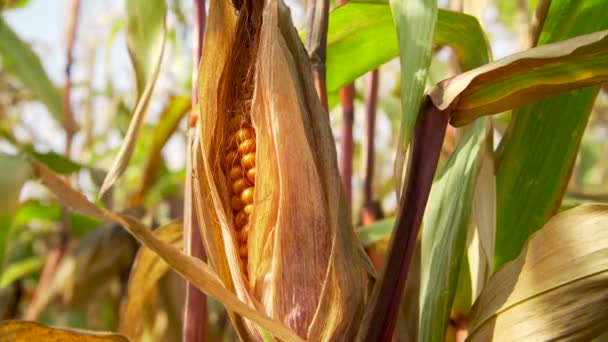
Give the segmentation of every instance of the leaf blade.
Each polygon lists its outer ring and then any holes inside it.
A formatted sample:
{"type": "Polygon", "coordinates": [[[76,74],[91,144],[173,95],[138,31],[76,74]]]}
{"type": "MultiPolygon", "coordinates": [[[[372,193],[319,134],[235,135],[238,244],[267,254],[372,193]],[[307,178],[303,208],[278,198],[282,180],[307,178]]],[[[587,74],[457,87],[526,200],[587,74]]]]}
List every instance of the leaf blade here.
{"type": "Polygon", "coordinates": [[[155,84],[160,71],[160,66],[162,61],[166,36],[166,4],[164,0],[147,1],[143,0],[130,0],[126,2],[129,25],[127,31],[130,55],[135,69],[138,92],[138,99],[132,113],[132,118],[125,137],[117,156],[100,189],[100,197],[104,194],[124,172],[132,155],[140,132],[143,126],[148,110],[155,84]]]}
{"type": "Polygon", "coordinates": [[[403,187],[405,183],[404,176],[406,155],[414,130],[421,104],[429,66],[431,61],[434,32],[437,18],[437,0],[417,0],[413,1],[391,0],[390,4],[397,33],[397,38],[400,50],[399,56],[401,68],[401,104],[402,109],[401,126],[399,135],[395,165],[396,184],[397,194],[399,198],[403,187]]]}
{"type": "MultiPolygon", "coordinates": [[[[559,206],[576,157],[579,145],[598,91],[597,87],[573,91],[514,110],[510,131],[502,144],[503,150],[497,170],[497,224],[495,268],[517,256],[530,234],[542,227],[559,206]]],[[[602,29],[608,29],[608,25],[601,13],[608,11],[608,2],[595,0],[580,2],[553,0],[538,43],[545,44],[602,29]]]]}
{"type": "Polygon", "coordinates": [[[457,283],[461,260],[463,255],[471,212],[473,193],[483,143],[487,134],[488,120],[477,120],[462,139],[457,149],[446,163],[444,170],[433,185],[424,218],[424,227],[422,231],[421,262],[420,318],[418,339],[422,341],[437,341],[443,339],[447,325],[457,283]]]}
{"type": "Polygon", "coordinates": [[[39,270],[42,266],[42,260],[37,257],[33,257],[15,262],[7,266],[3,271],[0,276],[0,289],[3,289],[10,285],[14,281],[29,274],[39,270]]]}
{"type": "Polygon", "coordinates": [[[483,66],[441,82],[430,89],[428,93],[434,104],[442,110],[450,109],[452,114],[451,124],[458,126],[466,124],[479,116],[497,113],[539,100],[557,94],[574,89],[597,84],[608,80],[608,31],[600,31],[557,43],[531,49],[483,66]]]}
{"type": "Polygon", "coordinates": [[[29,88],[41,102],[45,104],[52,115],[60,124],[63,120],[63,104],[60,92],[53,84],[43,67],[39,58],[27,43],[23,42],[18,36],[10,27],[3,18],[0,17],[0,57],[2,57],[2,63],[3,69],[12,73],[20,79],[23,84],[29,88]]]}
{"type": "Polygon", "coordinates": [[[0,190],[3,194],[0,198],[0,227],[3,227],[0,230],[0,270],[3,269],[6,250],[10,232],[10,228],[19,204],[19,196],[21,188],[30,175],[29,169],[26,162],[22,158],[0,153],[0,190]]]}
{"type": "MultiPolygon", "coordinates": [[[[421,270],[418,339],[422,341],[443,340],[450,316],[450,310],[457,305],[466,306],[470,305],[469,294],[469,271],[466,265],[461,265],[463,259],[466,241],[480,170],[485,161],[487,145],[491,143],[491,121],[486,118],[481,118],[462,130],[462,137],[457,146],[433,184],[423,222],[425,227],[422,231],[421,256],[421,270]],[[457,291],[461,294],[459,302],[455,303],[457,291]]],[[[448,46],[453,44],[463,70],[468,70],[490,62],[490,49],[481,27],[475,18],[466,16],[475,22],[466,26],[468,33],[473,39],[462,39],[451,30],[437,34],[447,39],[448,46]]],[[[489,169],[489,182],[493,181],[493,169],[489,169]]],[[[455,14],[449,21],[461,22],[455,14]]]]}
{"type": "MultiPolygon", "coordinates": [[[[386,3],[366,1],[351,2],[336,9],[330,15],[328,33],[327,59],[326,64],[327,72],[327,87],[329,93],[337,92],[342,86],[350,83],[367,72],[376,68],[399,55],[399,49],[390,8],[386,3]],[[353,59],[353,54],[359,58],[353,59]],[[342,62],[349,59],[349,63],[342,62]]],[[[437,13],[437,18],[434,36],[435,44],[452,46],[458,54],[464,65],[478,65],[487,58],[488,51],[483,49],[487,44],[479,23],[474,17],[462,13],[439,9],[437,13]]]]}
{"type": "Polygon", "coordinates": [[[392,232],[395,222],[395,217],[384,219],[363,227],[357,230],[358,236],[364,246],[368,246],[373,244],[384,239],[389,238],[392,232]]]}
{"type": "Polygon", "coordinates": [[[558,215],[551,219],[544,228],[532,235],[526,247],[516,259],[508,263],[493,275],[476,302],[471,315],[471,340],[482,340],[486,337],[516,339],[523,336],[535,340],[560,339],[575,334],[584,339],[586,327],[591,327],[591,334],[596,333],[596,325],[606,321],[608,313],[603,304],[608,298],[608,216],[608,205],[584,205],[558,215]],[[594,305],[595,311],[581,308],[581,304],[594,305]],[[580,296],[585,292],[589,296],[580,296]]]}

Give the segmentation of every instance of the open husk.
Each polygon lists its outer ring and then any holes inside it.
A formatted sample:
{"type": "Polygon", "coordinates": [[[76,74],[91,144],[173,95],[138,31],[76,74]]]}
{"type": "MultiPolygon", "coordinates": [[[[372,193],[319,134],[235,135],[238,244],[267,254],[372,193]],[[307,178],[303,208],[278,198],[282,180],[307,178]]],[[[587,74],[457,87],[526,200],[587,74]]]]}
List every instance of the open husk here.
{"type": "MultiPolygon", "coordinates": [[[[225,0],[210,1],[204,54],[199,75],[199,144],[194,152],[194,187],[197,213],[201,223],[202,234],[210,263],[226,286],[252,307],[282,321],[302,337],[309,340],[350,340],[356,332],[367,298],[373,269],[353,231],[338,172],[335,147],[328,116],[318,100],[312,80],[310,63],[285,4],[276,0],[248,0],[232,3],[225,0]],[[231,200],[230,180],[223,162],[230,142],[230,119],[238,114],[247,116],[255,132],[256,166],[254,208],[249,217],[245,257],[238,251],[244,247],[235,221],[231,200]]],[[[260,340],[265,333],[233,312],[229,314],[242,340],[260,340]]]]}

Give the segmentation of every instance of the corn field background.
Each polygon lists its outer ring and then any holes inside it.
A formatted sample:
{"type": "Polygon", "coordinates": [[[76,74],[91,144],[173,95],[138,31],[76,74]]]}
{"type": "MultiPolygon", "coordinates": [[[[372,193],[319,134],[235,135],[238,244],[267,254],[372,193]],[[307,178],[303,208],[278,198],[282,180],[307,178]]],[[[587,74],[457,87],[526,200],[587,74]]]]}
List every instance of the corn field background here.
{"type": "Polygon", "coordinates": [[[370,341],[607,340],[608,331],[608,0],[494,0],[286,1],[291,18],[280,0],[144,0],[82,1],[0,0],[0,341],[125,341],[345,340],[370,341]],[[234,212],[222,213],[213,196],[222,196],[230,164],[216,174],[211,164],[230,149],[217,127],[230,123],[232,106],[243,108],[253,143],[257,151],[248,183],[259,194],[267,184],[276,191],[250,199],[244,230],[226,235],[221,215],[239,215],[245,204],[231,205],[234,212]],[[298,197],[277,184],[292,167],[281,168],[285,160],[316,170],[321,180],[294,187],[298,197]],[[297,227],[252,237],[255,217],[279,216],[281,212],[304,218],[297,227]],[[276,284],[300,294],[290,281],[314,288],[335,287],[333,297],[318,289],[317,297],[280,298],[273,282],[258,284],[278,273],[285,274],[276,284]],[[281,252],[303,262],[302,270],[261,271],[281,252]],[[277,151],[273,173],[263,166],[265,135],[277,151]],[[307,326],[281,311],[283,300],[293,300],[307,326]],[[311,221],[337,215],[337,228],[317,231],[311,221]],[[268,206],[277,193],[298,200],[299,207],[268,206]],[[256,114],[258,108],[283,108],[292,103],[302,113],[256,114]],[[281,241],[272,253],[255,251],[257,239],[281,241]],[[312,269],[328,277],[319,281],[296,277],[312,269]],[[246,73],[235,63],[250,55],[246,73]],[[332,246],[310,254],[321,240],[332,246]],[[298,247],[293,236],[304,236],[298,247]]]}

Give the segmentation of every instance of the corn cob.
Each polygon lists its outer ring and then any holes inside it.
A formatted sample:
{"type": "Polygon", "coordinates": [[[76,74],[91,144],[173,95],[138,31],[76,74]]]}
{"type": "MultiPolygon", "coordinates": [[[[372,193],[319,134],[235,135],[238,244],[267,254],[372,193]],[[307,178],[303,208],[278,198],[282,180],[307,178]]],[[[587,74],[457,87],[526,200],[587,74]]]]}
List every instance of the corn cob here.
{"type": "MultiPolygon", "coordinates": [[[[339,179],[334,142],[327,113],[323,109],[314,90],[308,57],[286,6],[279,0],[223,0],[210,2],[209,24],[205,37],[205,55],[199,76],[200,116],[200,166],[195,180],[199,195],[195,197],[200,213],[203,237],[210,263],[224,283],[244,302],[272,317],[282,321],[301,337],[312,341],[349,340],[353,338],[368,296],[371,266],[351,227],[339,179]]],[[[244,340],[263,340],[264,332],[243,317],[229,312],[234,328],[244,340]]]]}
{"type": "Polygon", "coordinates": [[[225,89],[232,94],[237,94],[233,97],[226,96],[234,99],[229,106],[228,125],[225,138],[226,145],[224,149],[226,153],[224,167],[226,179],[228,180],[228,188],[232,192],[230,202],[239,256],[241,261],[241,268],[246,278],[247,274],[247,263],[248,255],[247,242],[250,226],[250,219],[254,206],[254,199],[256,168],[256,133],[251,121],[251,107],[254,85],[255,64],[250,61],[255,59],[258,42],[256,38],[258,30],[253,14],[257,9],[257,16],[261,15],[261,8],[251,9],[252,3],[233,2],[238,13],[240,25],[247,25],[249,29],[246,35],[240,37],[244,43],[240,48],[233,52],[236,56],[237,66],[235,74],[231,75],[235,81],[226,83],[233,89],[225,89]]]}
{"type": "Polygon", "coordinates": [[[235,230],[243,272],[246,274],[247,254],[247,240],[249,228],[249,218],[253,210],[254,204],[253,200],[254,196],[255,176],[256,172],[255,165],[255,131],[248,116],[239,113],[233,116],[230,120],[228,133],[230,136],[228,143],[225,166],[228,182],[228,189],[232,190],[231,201],[231,206],[235,230]]]}

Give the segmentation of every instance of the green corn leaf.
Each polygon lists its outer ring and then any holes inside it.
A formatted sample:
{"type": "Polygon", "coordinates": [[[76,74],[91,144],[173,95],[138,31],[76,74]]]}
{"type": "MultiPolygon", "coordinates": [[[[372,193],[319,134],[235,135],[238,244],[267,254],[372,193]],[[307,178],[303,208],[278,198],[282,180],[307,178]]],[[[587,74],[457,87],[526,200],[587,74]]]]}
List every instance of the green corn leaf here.
{"type": "Polygon", "coordinates": [[[13,133],[7,130],[7,127],[0,127],[0,137],[4,138],[7,142],[15,147],[20,154],[24,154],[37,160],[43,163],[57,173],[62,174],[70,174],[78,171],[83,167],[81,164],[77,163],[62,155],[52,151],[44,152],[38,152],[31,143],[21,143],[14,137],[13,133]]]}
{"type": "MultiPolygon", "coordinates": [[[[398,56],[399,51],[397,35],[395,31],[390,8],[383,2],[354,2],[336,9],[330,16],[328,33],[327,70],[327,85],[330,95],[341,87],[367,72],[398,56]],[[349,58],[353,55],[359,56],[355,59],[349,58]],[[350,63],[343,63],[347,58],[350,63]]],[[[463,65],[478,66],[488,59],[487,42],[478,22],[474,17],[465,14],[443,10],[437,11],[434,34],[432,27],[427,27],[436,44],[453,46],[463,65]]],[[[413,77],[413,70],[426,74],[430,57],[431,40],[423,47],[414,49],[411,45],[404,49],[413,55],[402,56],[405,65],[402,65],[402,78],[410,81],[401,89],[406,96],[401,96],[404,107],[404,125],[401,133],[403,137],[400,147],[401,152],[396,163],[396,174],[401,175],[403,168],[404,154],[415,119],[419,102],[413,98],[424,86],[426,78],[421,80],[413,77]],[[421,60],[423,55],[427,57],[426,61],[421,60]],[[422,69],[416,67],[418,62],[422,69]]],[[[422,15],[414,20],[410,20],[406,23],[413,31],[404,26],[403,44],[407,44],[407,39],[414,39],[406,32],[415,36],[415,42],[425,34],[417,29],[431,24],[430,20],[435,20],[432,16],[426,18],[422,15]]],[[[423,10],[425,6],[419,7],[414,2],[404,5],[423,10]]],[[[397,4],[393,9],[406,10],[397,4]]],[[[400,17],[398,13],[395,17],[395,22],[400,17]]],[[[429,16],[433,12],[427,7],[429,16]]]]}
{"type": "Polygon", "coordinates": [[[26,5],[31,1],[29,0],[1,0],[0,3],[0,11],[17,8],[20,8],[26,5]]]}
{"type": "Polygon", "coordinates": [[[403,178],[406,154],[415,126],[422,101],[424,89],[432,55],[433,40],[437,17],[437,0],[391,0],[390,4],[397,33],[397,39],[400,51],[399,55],[401,68],[401,98],[402,110],[400,134],[395,165],[395,174],[397,194],[399,198],[405,182],[403,178]]]}
{"type": "MultiPolygon", "coordinates": [[[[393,58],[398,54],[397,40],[394,32],[389,9],[386,5],[379,3],[352,3],[341,7],[332,13],[330,17],[327,66],[328,72],[328,90],[332,91],[393,58]],[[339,63],[349,54],[354,54],[359,57],[351,63],[339,63]]],[[[490,58],[485,37],[478,22],[474,17],[461,13],[439,10],[434,36],[435,43],[451,45],[459,57],[462,67],[466,70],[488,62],[490,58]]],[[[448,172],[458,172],[465,179],[456,181],[458,176],[453,173],[451,187],[444,192],[434,191],[431,196],[436,200],[444,199],[459,191],[456,187],[462,187],[464,196],[454,203],[446,202],[455,207],[453,211],[463,218],[459,221],[441,221],[444,229],[466,236],[470,211],[471,195],[477,167],[469,167],[464,170],[453,170],[448,172]]],[[[448,316],[451,305],[451,300],[438,301],[429,299],[426,305],[425,324],[429,324],[425,333],[425,337],[436,328],[442,331],[448,316]],[[443,316],[441,320],[435,319],[443,316]]],[[[477,164],[477,155],[471,158],[467,155],[472,149],[477,151],[485,139],[486,125],[487,121],[482,120],[474,132],[469,134],[468,143],[462,142],[467,148],[461,148],[454,156],[456,162],[467,166],[467,161],[477,164]]],[[[393,229],[390,225],[391,220],[386,220],[362,229],[360,233],[363,240],[375,241],[383,237],[393,229]]],[[[449,272],[445,278],[450,280],[440,285],[452,293],[448,297],[453,298],[459,262],[453,268],[443,267],[440,272],[449,272]]],[[[439,220],[440,212],[436,211],[429,214],[427,210],[427,220],[439,220]]],[[[436,268],[442,257],[452,258],[452,255],[436,255],[434,261],[436,268]]],[[[451,241],[447,237],[437,244],[450,248],[451,241]]],[[[460,240],[460,252],[464,249],[464,240],[460,240]]],[[[455,257],[462,256],[457,250],[452,250],[455,257]]]]}
{"type": "Polygon", "coordinates": [[[482,119],[475,122],[466,132],[457,148],[448,160],[442,171],[438,175],[432,189],[423,221],[421,259],[420,322],[418,340],[423,341],[438,341],[443,339],[447,325],[463,256],[471,213],[473,191],[481,157],[483,144],[488,133],[488,119],[482,119]]]}
{"type": "Polygon", "coordinates": [[[65,175],[73,173],[79,171],[82,167],[81,165],[69,159],[64,156],[57,153],[51,151],[43,153],[34,150],[33,146],[24,146],[23,150],[27,153],[32,157],[48,166],[50,168],[56,173],[65,175]]]}
{"type": "MultiPolygon", "coordinates": [[[[343,86],[353,81],[357,78],[387,62],[399,55],[399,49],[390,8],[386,3],[376,2],[353,2],[335,9],[329,17],[327,57],[326,65],[327,71],[327,89],[330,94],[336,92],[343,86]],[[346,59],[350,63],[343,63],[346,59]]],[[[457,12],[438,9],[434,38],[435,44],[452,46],[459,56],[464,65],[479,65],[487,54],[485,37],[477,20],[472,16],[457,12]]]]}
{"type": "Polygon", "coordinates": [[[343,86],[369,71],[398,56],[398,46],[390,8],[387,3],[357,3],[353,2],[340,7],[331,12],[329,17],[326,66],[327,72],[327,87],[328,93],[336,92],[343,86]],[[350,63],[343,63],[346,59],[350,63]]]}
{"type": "MultiPolygon", "coordinates": [[[[597,86],[573,91],[530,105],[519,108],[513,112],[513,120],[508,134],[502,144],[502,154],[497,171],[497,225],[495,266],[499,266],[518,255],[529,236],[543,225],[558,209],[572,169],[579,145],[598,91],[597,86]]],[[[605,19],[605,13],[608,13],[608,2],[601,0],[575,1],[553,0],[547,16],[538,44],[547,44],[595,31],[608,29],[608,23],[605,19]]],[[[606,33],[602,42],[604,50],[598,52],[601,62],[597,59],[595,65],[589,65],[587,70],[582,69],[585,62],[577,61],[569,66],[578,72],[599,73],[598,67],[604,75],[608,74],[608,31],[602,31],[606,33]]]]}
{"type": "MultiPolygon", "coordinates": [[[[421,272],[418,341],[434,341],[443,340],[450,316],[460,277],[461,297],[457,304],[460,310],[470,304],[470,277],[467,265],[462,265],[462,261],[466,262],[466,240],[471,220],[474,192],[484,155],[484,149],[491,131],[490,120],[486,118],[480,118],[464,129],[461,140],[441,171],[437,175],[431,191],[423,222],[421,252],[421,272]]],[[[438,30],[437,35],[446,38],[446,42],[451,42],[459,58],[462,70],[468,70],[490,62],[489,46],[480,25],[474,17],[466,16],[474,22],[462,26],[461,30],[466,31],[468,39],[464,39],[452,30],[438,30]]],[[[452,16],[449,21],[457,20],[457,16],[452,16]]],[[[451,14],[456,12],[445,12],[451,14]]]]}
{"type": "Polygon", "coordinates": [[[19,195],[24,182],[30,177],[31,173],[30,169],[26,161],[22,158],[0,153],[0,193],[2,194],[0,197],[0,271],[3,268],[7,244],[14,216],[19,204],[19,195]]]}
{"type": "Polygon", "coordinates": [[[63,122],[63,104],[60,92],[54,85],[47,74],[42,65],[40,59],[34,52],[28,44],[21,40],[17,34],[13,31],[2,17],[0,17],[0,62],[2,69],[14,75],[27,87],[31,90],[38,100],[45,104],[52,116],[59,122],[63,122]]]}
{"type": "Polygon", "coordinates": [[[146,85],[151,82],[155,82],[157,70],[164,48],[166,33],[165,17],[166,15],[166,5],[165,1],[125,0],[127,19],[127,41],[129,52],[135,72],[138,92],[140,98],[144,92],[146,85]]]}
{"type": "Polygon", "coordinates": [[[39,271],[42,267],[43,263],[41,258],[37,257],[32,257],[12,263],[6,266],[4,271],[0,274],[0,289],[6,288],[9,285],[16,280],[34,272],[39,271]]]}
{"type": "Polygon", "coordinates": [[[389,238],[392,232],[394,225],[395,221],[394,217],[375,222],[369,225],[363,227],[357,230],[358,236],[364,246],[368,246],[383,239],[389,238]]]}
{"type": "Polygon", "coordinates": [[[61,218],[61,209],[59,205],[52,203],[45,203],[35,200],[29,200],[21,204],[20,208],[16,211],[13,222],[16,225],[23,225],[33,220],[48,221],[59,221],[61,218]]]}
{"type": "MultiPolygon", "coordinates": [[[[62,209],[57,203],[47,203],[36,200],[28,200],[20,205],[19,209],[17,210],[13,219],[13,226],[14,224],[16,229],[18,226],[25,225],[33,221],[59,222],[62,218],[62,209]]],[[[97,227],[101,222],[89,216],[73,212],[68,213],[70,219],[69,223],[70,231],[70,236],[75,237],[80,237],[97,227]]]]}

